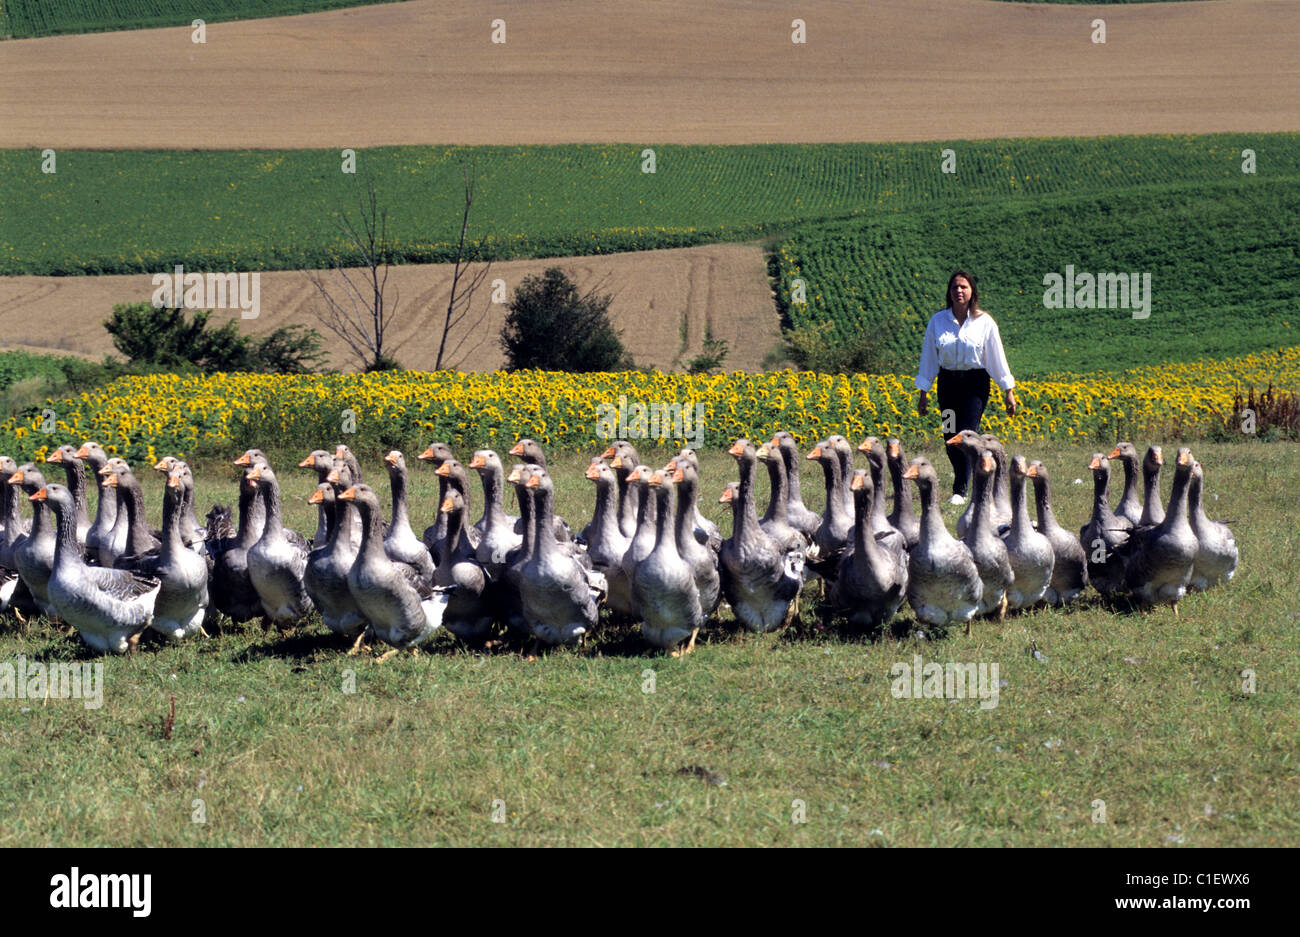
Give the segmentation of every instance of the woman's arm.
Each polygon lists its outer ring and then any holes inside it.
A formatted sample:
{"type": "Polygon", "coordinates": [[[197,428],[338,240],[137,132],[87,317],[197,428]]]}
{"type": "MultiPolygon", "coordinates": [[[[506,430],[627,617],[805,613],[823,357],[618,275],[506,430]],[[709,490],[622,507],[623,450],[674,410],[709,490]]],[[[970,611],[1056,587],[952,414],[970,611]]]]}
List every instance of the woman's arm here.
{"type": "Polygon", "coordinates": [[[915,380],[915,385],[919,391],[917,406],[918,415],[926,416],[928,392],[933,385],[938,373],[938,365],[937,342],[934,325],[934,319],[932,318],[925,332],[918,374],[915,380]]]}
{"type": "Polygon", "coordinates": [[[1002,390],[1006,409],[1009,415],[1014,415],[1018,405],[1013,390],[1015,382],[1010,370],[1000,338],[1000,333],[996,323],[990,319],[990,330],[985,345],[985,361],[986,369],[992,379],[1002,390]]]}

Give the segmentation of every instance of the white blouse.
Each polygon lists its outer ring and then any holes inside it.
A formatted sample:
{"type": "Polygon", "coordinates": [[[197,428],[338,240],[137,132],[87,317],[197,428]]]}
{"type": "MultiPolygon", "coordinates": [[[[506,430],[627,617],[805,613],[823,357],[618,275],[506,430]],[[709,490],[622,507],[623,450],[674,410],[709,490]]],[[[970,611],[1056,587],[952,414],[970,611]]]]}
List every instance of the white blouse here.
{"type": "Polygon", "coordinates": [[[1004,391],[1012,388],[1015,382],[1006,359],[997,325],[987,312],[976,316],[968,315],[963,323],[959,325],[950,308],[944,308],[931,318],[925,333],[918,375],[915,380],[916,388],[925,391],[930,391],[940,368],[951,370],[986,369],[994,383],[1004,391]]]}

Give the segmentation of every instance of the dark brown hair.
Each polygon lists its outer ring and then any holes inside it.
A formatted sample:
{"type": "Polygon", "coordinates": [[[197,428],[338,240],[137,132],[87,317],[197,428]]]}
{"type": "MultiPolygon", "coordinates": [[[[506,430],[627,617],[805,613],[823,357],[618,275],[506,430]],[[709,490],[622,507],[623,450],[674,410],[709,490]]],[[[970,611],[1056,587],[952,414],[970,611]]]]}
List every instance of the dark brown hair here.
{"type": "Polygon", "coordinates": [[[968,313],[979,310],[979,295],[977,283],[974,277],[963,270],[958,270],[951,273],[945,294],[945,305],[950,309],[952,304],[951,293],[955,280],[959,277],[966,279],[971,287],[971,298],[968,305],[968,313]]]}

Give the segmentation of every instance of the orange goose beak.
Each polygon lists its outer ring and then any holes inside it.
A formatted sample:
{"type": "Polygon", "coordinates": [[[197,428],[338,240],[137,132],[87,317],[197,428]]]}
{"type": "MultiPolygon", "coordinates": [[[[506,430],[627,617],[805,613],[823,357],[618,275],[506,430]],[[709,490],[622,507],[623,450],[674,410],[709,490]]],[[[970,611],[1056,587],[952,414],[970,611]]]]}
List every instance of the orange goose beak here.
{"type": "Polygon", "coordinates": [[[476,469],[486,467],[486,461],[483,456],[476,454],[470,459],[469,468],[476,469]]]}
{"type": "Polygon", "coordinates": [[[440,506],[440,513],[448,513],[455,509],[454,500],[450,497],[448,497],[443,499],[440,506]]]}
{"type": "Polygon", "coordinates": [[[525,487],[532,488],[537,488],[540,484],[540,475],[531,475],[525,483],[525,487]]]}
{"type": "Polygon", "coordinates": [[[507,481],[513,483],[518,483],[522,475],[522,467],[518,465],[515,465],[507,476],[507,481]]]}
{"type": "Polygon", "coordinates": [[[332,468],[326,477],[326,481],[333,483],[338,483],[340,480],[340,474],[338,470],[334,468],[332,468]]]}
{"type": "Polygon", "coordinates": [[[177,488],[180,484],[180,476],[178,472],[173,472],[168,475],[167,487],[172,488],[177,488]]]}
{"type": "Polygon", "coordinates": [[[434,459],[433,447],[431,445],[417,456],[417,460],[428,461],[434,459]]]}
{"type": "Polygon", "coordinates": [[[1186,448],[1181,448],[1178,453],[1177,460],[1177,465],[1188,465],[1192,460],[1190,450],[1186,448]]]}
{"type": "Polygon", "coordinates": [[[101,487],[112,487],[117,488],[119,480],[117,473],[110,473],[101,484],[101,487]]]}
{"type": "Polygon", "coordinates": [[[728,450],[729,454],[736,457],[743,455],[744,449],[740,441],[736,441],[728,450]]]}
{"type": "Polygon", "coordinates": [[[821,446],[817,445],[811,450],[806,457],[806,460],[815,460],[821,458],[822,452],[821,446]]]}
{"type": "Polygon", "coordinates": [[[323,502],[324,496],[322,492],[318,489],[313,491],[307,500],[309,504],[318,504],[323,502]]]}
{"type": "Polygon", "coordinates": [[[672,470],[672,479],[674,483],[680,483],[684,481],[684,475],[683,470],[679,467],[677,467],[672,470]]]}
{"type": "Polygon", "coordinates": [[[888,446],[888,454],[890,458],[898,458],[901,450],[899,443],[895,442],[890,442],[888,446]]]}
{"type": "Polygon", "coordinates": [[[338,495],[338,499],[351,501],[356,499],[356,487],[350,487],[338,495]]]}
{"type": "Polygon", "coordinates": [[[1121,455],[1121,450],[1117,444],[1108,454],[1106,458],[1111,459],[1119,458],[1121,455]]]}
{"type": "Polygon", "coordinates": [[[733,489],[727,486],[723,491],[719,498],[719,503],[729,503],[733,501],[733,489]]]}
{"type": "Polygon", "coordinates": [[[248,454],[244,453],[232,463],[236,466],[245,467],[251,465],[251,460],[248,454]]]}
{"type": "Polygon", "coordinates": [[[850,483],[851,490],[857,491],[862,489],[863,485],[863,476],[855,473],[850,483]]]}
{"type": "Polygon", "coordinates": [[[1036,465],[1030,465],[1026,471],[1026,477],[1031,478],[1036,478],[1038,475],[1038,470],[1036,465]]]}
{"type": "Polygon", "coordinates": [[[43,487],[29,496],[29,501],[43,501],[47,500],[47,489],[43,487]]]}
{"type": "Polygon", "coordinates": [[[1161,447],[1153,447],[1155,460],[1157,464],[1163,466],[1164,462],[1161,447]]]}
{"type": "Polygon", "coordinates": [[[393,450],[385,455],[384,460],[389,466],[395,466],[401,454],[398,450],[393,450]]]}
{"type": "Polygon", "coordinates": [[[660,487],[662,483],[662,474],[658,471],[653,471],[648,480],[648,484],[653,487],[660,487]]]}
{"type": "Polygon", "coordinates": [[[510,449],[508,454],[516,456],[523,456],[524,452],[524,449],[521,441],[517,443],[510,449]]]}
{"type": "Polygon", "coordinates": [[[959,445],[962,441],[962,437],[960,433],[956,433],[951,437],[946,440],[946,445],[959,445]]]}
{"type": "Polygon", "coordinates": [[[907,479],[915,479],[919,477],[919,472],[917,466],[913,465],[910,465],[903,473],[902,478],[907,479]]]}
{"type": "Polygon", "coordinates": [[[623,467],[623,462],[621,456],[616,454],[614,455],[610,464],[612,468],[618,469],[623,467]]]}
{"type": "Polygon", "coordinates": [[[435,471],[435,475],[442,477],[449,477],[450,471],[449,462],[443,462],[435,471]]]}
{"type": "Polygon", "coordinates": [[[589,480],[597,480],[600,476],[600,460],[596,459],[590,464],[585,471],[585,477],[589,480]]]}
{"type": "Polygon", "coordinates": [[[44,458],[47,463],[59,463],[63,462],[63,457],[60,450],[56,449],[44,458]]]}
{"type": "Polygon", "coordinates": [[[24,479],[24,475],[21,469],[11,475],[7,480],[7,483],[12,484],[20,484],[24,479]]]}
{"type": "Polygon", "coordinates": [[[309,455],[298,463],[298,467],[305,468],[310,468],[314,466],[314,461],[313,456],[309,455]]]}
{"type": "Polygon", "coordinates": [[[1091,470],[1095,470],[1099,469],[1102,463],[1102,459],[1095,455],[1090,461],[1088,467],[1091,470]]]}
{"type": "Polygon", "coordinates": [[[90,442],[85,442],[77,450],[75,454],[79,459],[88,459],[90,442]]]}
{"type": "MultiPolygon", "coordinates": [[[[607,459],[615,458],[615,450],[613,445],[609,445],[600,458],[607,459]]],[[[514,453],[513,448],[510,454],[522,454],[520,453],[514,453]]]]}

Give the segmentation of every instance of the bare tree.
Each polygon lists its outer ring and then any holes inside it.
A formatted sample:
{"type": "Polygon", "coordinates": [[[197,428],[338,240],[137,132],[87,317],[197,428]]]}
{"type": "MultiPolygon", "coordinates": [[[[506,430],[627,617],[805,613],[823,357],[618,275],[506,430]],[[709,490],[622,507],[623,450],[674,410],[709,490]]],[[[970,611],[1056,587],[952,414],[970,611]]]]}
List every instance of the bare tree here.
{"type": "MultiPolygon", "coordinates": [[[[367,178],[364,191],[359,194],[359,216],[356,221],[340,208],[340,228],[353,253],[360,258],[361,267],[346,268],[335,255],[332,268],[342,289],[331,291],[324,271],[307,271],[308,276],[324,302],[312,310],[317,320],[344,342],[364,369],[375,370],[397,366],[394,356],[405,342],[394,345],[386,336],[399,308],[396,287],[391,303],[385,294],[394,244],[388,233],[387,211],[379,206],[372,179],[367,178]]],[[[486,279],[491,269],[490,261],[475,272],[469,268],[482,256],[482,242],[469,242],[470,215],[474,200],[475,173],[473,167],[465,169],[462,219],[453,266],[450,295],[443,318],[434,370],[452,366],[471,336],[483,340],[469,321],[474,294],[486,279]]]]}
{"type": "Polygon", "coordinates": [[[439,370],[450,363],[450,358],[459,353],[465,342],[474,333],[474,329],[465,329],[451,351],[447,351],[448,335],[470,315],[473,296],[490,273],[491,263],[487,263],[476,272],[470,274],[467,267],[479,258],[482,252],[481,242],[474,243],[467,251],[466,244],[471,210],[474,200],[475,169],[471,166],[465,170],[463,212],[450,293],[434,369],[439,370]],[[462,288],[462,277],[469,276],[462,288]]]}
{"type": "Polygon", "coordinates": [[[384,340],[399,298],[395,289],[392,304],[387,303],[386,293],[392,247],[387,225],[387,211],[379,207],[372,178],[367,177],[364,191],[358,194],[359,218],[355,223],[347,211],[340,209],[339,222],[343,235],[364,265],[358,268],[345,268],[338,256],[334,257],[333,271],[342,287],[340,297],[327,288],[325,275],[320,271],[308,271],[307,275],[324,301],[324,307],[313,307],[313,313],[319,322],[343,341],[366,370],[378,370],[395,364],[384,340]]]}

